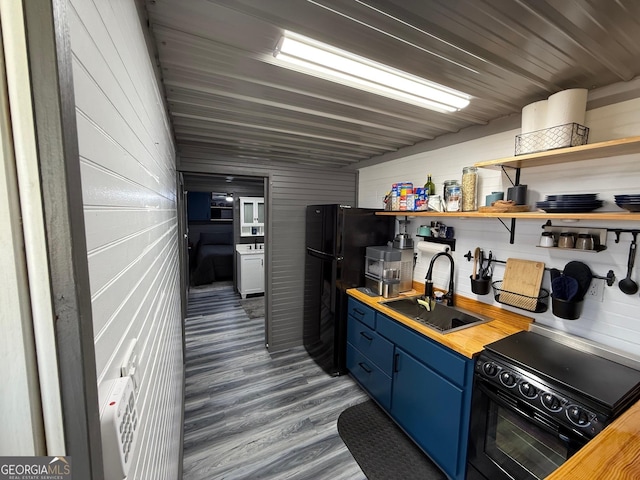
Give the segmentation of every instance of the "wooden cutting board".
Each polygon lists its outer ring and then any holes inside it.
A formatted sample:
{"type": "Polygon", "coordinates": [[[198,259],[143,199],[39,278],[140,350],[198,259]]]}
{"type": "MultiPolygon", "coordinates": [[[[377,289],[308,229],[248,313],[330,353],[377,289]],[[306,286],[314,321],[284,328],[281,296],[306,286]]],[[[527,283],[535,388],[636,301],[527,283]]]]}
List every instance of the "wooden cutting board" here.
{"type": "Polygon", "coordinates": [[[537,304],[537,298],[540,291],[544,269],[544,263],[540,262],[511,258],[506,260],[506,266],[501,288],[503,290],[500,295],[500,302],[521,308],[531,311],[535,311],[537,304]]]}

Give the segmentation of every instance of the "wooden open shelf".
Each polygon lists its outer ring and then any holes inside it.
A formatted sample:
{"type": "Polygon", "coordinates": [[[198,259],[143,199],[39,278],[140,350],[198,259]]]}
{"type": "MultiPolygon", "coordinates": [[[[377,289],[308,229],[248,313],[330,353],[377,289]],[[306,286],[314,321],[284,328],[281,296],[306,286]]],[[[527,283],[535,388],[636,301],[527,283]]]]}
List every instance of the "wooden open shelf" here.
{"type": "MultiPolygon", "coordinates": [[[[603,158],[621,155],[640,153],[640,136],[625,138],[578,146],[562,148],[536,153],[503,158],[475,163],[474,167],[501,169],[505,167],[517,169],[516,180],[517,185],[521,168],[533,167],[557,164],[576,161],[603,158]]],[[[608,212],[568,213],[546,213],[541,211],[521,212],[445,212],[423,211],[380,211],[376,215],[385,215],[415,217],[496,218],[501,219],[511,219],[510,238],[510,243],[514,243],[514,236],[516,219],[543,220],[607,220],[640,222],[640,213],[630,212],[621,210],[608,212]]]]}
{"type": "Polygon", "coordinates": [[[547,151],[504,158],[480,162],[473,164],[479,168],[499,168],[503,167],[524,168],[558,164],[568,162],[600,158],[637,153],[640,153],[640,136],[634,136],[625,138],[578,146],[561,148],[547,151]]]}
{"type": "Polygon", "coordinates": [[[376,215],[406,216],[411,217],[446,217],[469,218],[504,218],[509,219],[556,220],[573,219],[577,220],[586,219],[625,221],[636,221],[640,222],[640,213],[629,212],[625,211],[615,212],[610,212],[568,213],[547,213],[538,211],[528,212],[516,212],[510,213],[506,212],[446,212],[424,211],[380,211],[376,215]]]}

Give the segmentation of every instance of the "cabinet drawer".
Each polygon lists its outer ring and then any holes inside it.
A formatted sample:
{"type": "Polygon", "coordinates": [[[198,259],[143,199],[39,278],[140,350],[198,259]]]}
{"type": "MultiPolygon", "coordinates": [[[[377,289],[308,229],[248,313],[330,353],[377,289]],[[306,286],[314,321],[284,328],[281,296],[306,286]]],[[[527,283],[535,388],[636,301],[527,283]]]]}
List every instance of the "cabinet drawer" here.
{"type": "Polygon", "coordinates": [[[391,405],[391,390],[392,382],[390,377],[377,367],[351,344],[347,342],[347,367],[352,376],[360,383],[362,387],[386,409],[389,410],[391,405]]]}
{"type": "Polygon", "coordinates": [[[347,341],[358,350],[385,373],[390,377],[393,372],[393,359],[394,345],[367,326],[351,317],[348,319],[347,336],[347,341]]]}
{"type": "Polygon", "coordinates": [[[378,333],[397,345],[399,345],[417,359],[457,385],[464,388],[467,376],[467,369],[472,369],[472,360],[465,358],[449,349],[397,322],[378,312],[376,321],[378,333]]]}
{"type": "Polygon", "coordinates": [[[348,303],[348,313],[356,319],[373,329],[376,329],[375,318],[376,314],[375,310],[352,298],[349,298],[348,303]]]}

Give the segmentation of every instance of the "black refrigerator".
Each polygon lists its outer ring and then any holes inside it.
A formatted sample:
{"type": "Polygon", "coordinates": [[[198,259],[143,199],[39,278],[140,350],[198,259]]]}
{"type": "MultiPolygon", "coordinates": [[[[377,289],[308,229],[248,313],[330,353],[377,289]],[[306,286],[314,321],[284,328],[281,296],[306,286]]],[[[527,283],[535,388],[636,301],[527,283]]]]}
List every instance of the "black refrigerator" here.
{"type": "Polygon", "coordinates": [[[305,347],[310,356],[331,376],[346,374],[346,347],[347,289],[365,285],[365,255],[367,246],[376,246],[385,245],[393,239],[395,231],[395,216],[375,216],[376,209],[353,208],[335,204],[307,206],[306,219],[306,239],[303,338],[305,347]]]}

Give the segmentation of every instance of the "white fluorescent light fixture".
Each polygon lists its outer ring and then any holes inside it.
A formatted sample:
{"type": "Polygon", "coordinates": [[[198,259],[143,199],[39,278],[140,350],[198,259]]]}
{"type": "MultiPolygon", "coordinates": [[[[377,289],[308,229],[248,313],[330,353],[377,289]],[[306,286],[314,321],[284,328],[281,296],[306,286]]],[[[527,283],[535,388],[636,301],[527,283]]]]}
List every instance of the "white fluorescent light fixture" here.
{"type": "Polygon", "coordinates": [[[439,84],[421,78],[382,64],[286,30],[275,48],[273,55],[285,65],[293,67],[301,72],[404,102],[440,112],[454,112],[468,106],[471,96],[439,84]]]}

